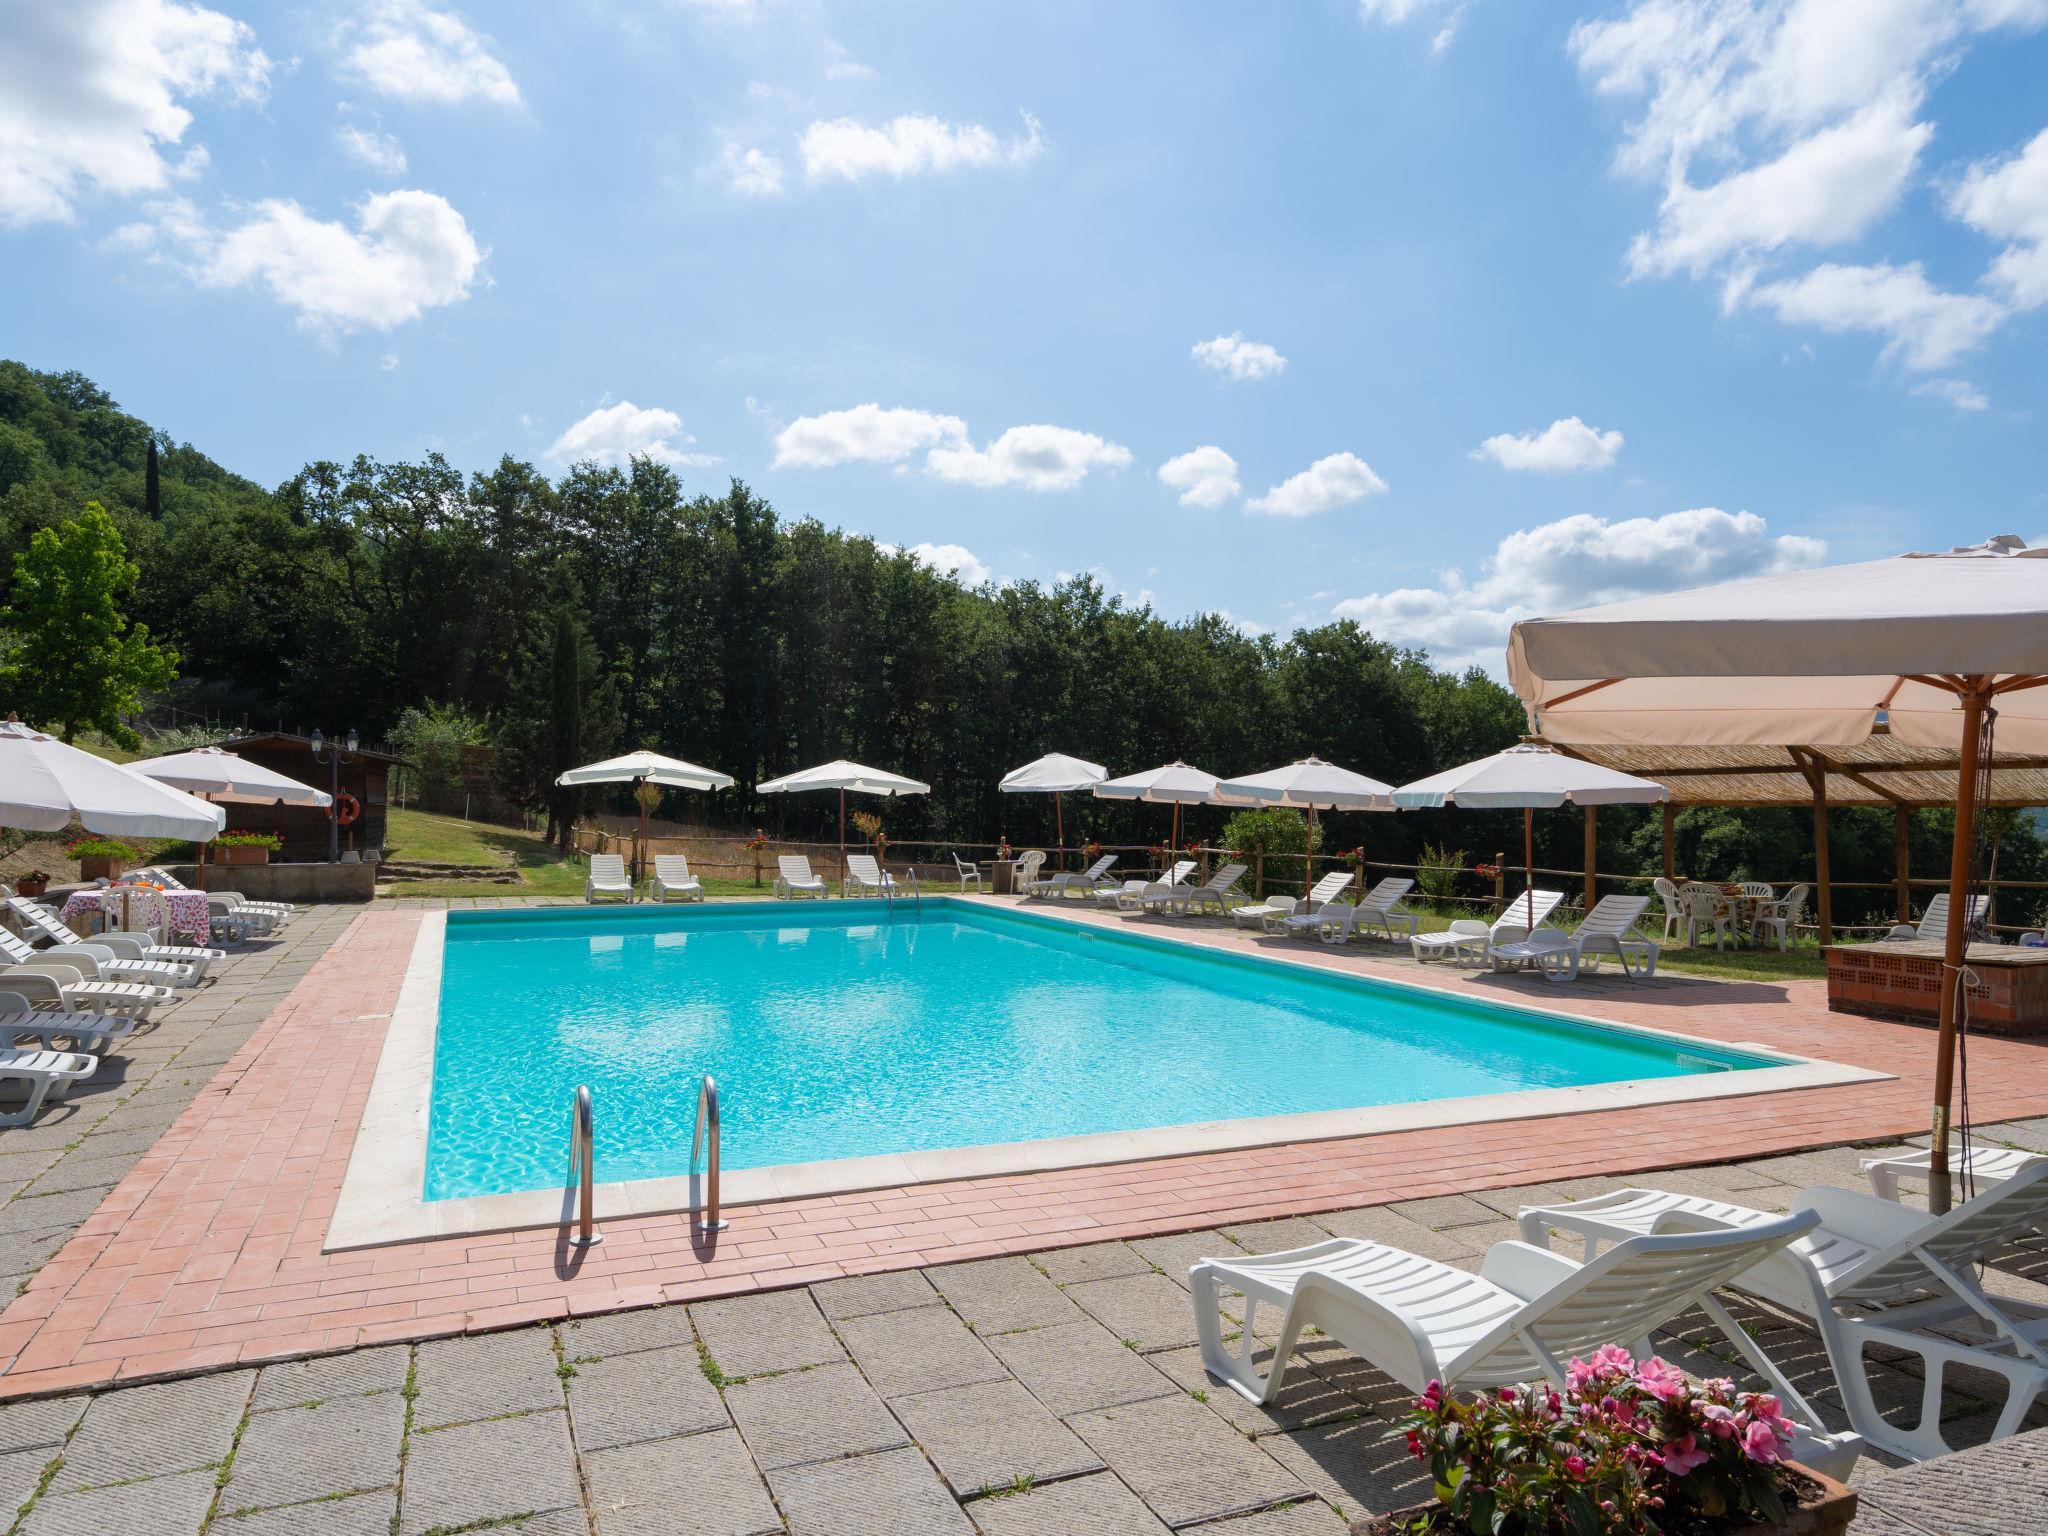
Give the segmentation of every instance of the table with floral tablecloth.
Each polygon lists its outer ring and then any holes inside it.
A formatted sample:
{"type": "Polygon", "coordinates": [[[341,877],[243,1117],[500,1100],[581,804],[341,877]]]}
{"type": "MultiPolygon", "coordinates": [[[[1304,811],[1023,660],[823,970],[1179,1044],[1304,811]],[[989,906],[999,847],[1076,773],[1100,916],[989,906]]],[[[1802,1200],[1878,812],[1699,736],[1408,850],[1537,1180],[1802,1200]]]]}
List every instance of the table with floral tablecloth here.
{"type": "Polygon", "coordinates": [[[185,890],[160,891],[146,886],[74,892],[66,901],[59,916],[68,924],[79,930],[92,925],[76,923],[73,918],[101,912],[103,899],[114,922],[120,925],[122,897],[128,899],[127,927],[135,929],[164,927],[175,942],[205,946],[210,932],[210,913],[205,892],[185,890]]]}

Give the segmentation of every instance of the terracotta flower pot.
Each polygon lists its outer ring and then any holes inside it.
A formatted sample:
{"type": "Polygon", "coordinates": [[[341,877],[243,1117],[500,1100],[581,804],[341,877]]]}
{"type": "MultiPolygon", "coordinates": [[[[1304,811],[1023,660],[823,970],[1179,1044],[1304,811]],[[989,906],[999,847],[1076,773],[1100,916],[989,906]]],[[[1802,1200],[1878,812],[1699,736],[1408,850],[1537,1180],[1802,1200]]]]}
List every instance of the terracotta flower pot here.
{"type": "Polygon", "coordinates": [[[84,856],[79,859],[81,880],[89,882],[102,879],[111,881],[119,878],[125,870],[124,859],[114,856],[84,856]]]}
{"type": "Polygon", "coordinates": [[[229,856],[227,862],[232,865],[260,865],[267,864],[271,852],[267,847],[258,845],[238,845],[229,847],[226,851],[229,856]]]}
{"type": "MultiPolygon", "coordinates": [[[[1729,1524],[1716,1530],[1716,1536],[1844,1536],[1857,1511],[1857,1495],[1852,1489],[1800,1463],[1787,1461],[1783,1466],[1804,1481],[1798,1505],[1790,1509],[1785,1523],[1775,1525],[1765,1522],[1729,1524]]],[[[1442,1507],[1430,1502],[1358,1521],[1351,1526],[1352,1536],[1404,1536],[1415,1524],[1437,1513],[1442,1507]]],[[[1449,1536],[1463,1529],[1447,1523],[1431,1523],[1419,1527],[1433,1536],[1449,1536]]]]}
{"type": "Polygon", "coordinates": [[[31,897],[40,897],[46,894],[48,886],[48,877],[22,877],[16,883],[17,892],[21,895],[31,897]]]}

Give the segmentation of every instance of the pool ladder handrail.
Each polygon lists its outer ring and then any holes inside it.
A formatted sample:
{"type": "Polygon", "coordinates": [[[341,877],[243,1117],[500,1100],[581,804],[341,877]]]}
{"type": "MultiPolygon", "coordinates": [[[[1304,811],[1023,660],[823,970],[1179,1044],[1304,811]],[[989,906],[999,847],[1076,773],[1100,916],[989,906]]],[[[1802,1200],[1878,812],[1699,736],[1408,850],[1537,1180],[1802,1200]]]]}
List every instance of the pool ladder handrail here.
{"type": "Polygon", "coordinates": [[[689,1175],[696,1176],[699,1148],[706,1143],[708,1126],[708,1159],[704,1186],[706,1197],[696,1230],[702,1234],[724,1230],[728,1224],[721,1216],[720,1179],[720,1123],[718,1093],[714,1077],[706,1073],[702,1078],[689,1164],[689,1175]]]}
{"type": "Polygon", "coordinates": [[[578,1232],[567,1239],[572,1247],[585,1248],[602,1243],[603,1235],[594,1231],[594,1119],[591,1090],[586,1084],[577,1088],[572,1106],[570,1148],[570,1175],[578,1184],[578,1232]]]}

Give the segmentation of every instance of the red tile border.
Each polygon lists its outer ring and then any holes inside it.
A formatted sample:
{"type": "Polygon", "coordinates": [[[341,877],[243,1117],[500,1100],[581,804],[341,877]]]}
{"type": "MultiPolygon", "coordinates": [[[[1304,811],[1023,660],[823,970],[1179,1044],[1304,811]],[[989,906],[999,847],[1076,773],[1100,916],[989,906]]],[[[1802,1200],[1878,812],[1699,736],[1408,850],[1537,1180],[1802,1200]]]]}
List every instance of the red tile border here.
{"type": "MultiPolygon", "coordinates": [[[[0,1397],[77,1388],[375,1343],[447,1335],[630,1307],[803,1284],[834,1277],[1582,1175],[1625,1173],[1905,1134],[1925,1128],[1931,1091],[1932,1031],[1827,1013],[1821,982],[1713,982],[1634,988],[1613,979],[1566,991],[1533,979],[1394,969],[1367,954],[1310,952],[1347,970],[1680,1031],[1725,1044],[1752,1041],[1896,1074],[1894,1080],[1713,1100],[1707,1114],[1665,1105],[1418,1130],[728,1208],[729,1230],[707,1244],[681,1214],[612,1219],[601,1247],[574,1253],[556,1228],[445,1238],[326,1255],[321,1246],[420,918],[412,911],[362,914],[0,1317],[0,1397]]],[[[1983,1121],[2048,1113],[2048,1046],[1982,1037],[1970,1045],[1973,1111],[1983,1121]]],[[[1207,929],[1213,942],[1257,952],[1258,939],[1207,929]]]]}

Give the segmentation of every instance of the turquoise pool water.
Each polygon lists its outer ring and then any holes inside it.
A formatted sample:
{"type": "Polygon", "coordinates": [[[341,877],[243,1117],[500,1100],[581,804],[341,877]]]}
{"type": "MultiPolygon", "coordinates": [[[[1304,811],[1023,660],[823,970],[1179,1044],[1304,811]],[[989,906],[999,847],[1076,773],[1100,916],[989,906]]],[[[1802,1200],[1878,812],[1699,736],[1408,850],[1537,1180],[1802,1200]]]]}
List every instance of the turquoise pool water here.
{"type": "Polygon", "coordinates": [[[579,1083],[594,1092],[598,1178],[611,1181],[686,1174],[700,1075],[720,1082],[725,1167],[737,1168],[1775,1065],[1740,1054],[1292,968],[965,903],[926,899],[921,909],[861,902],[448,914],[424,1197],[430,1199],[562,1186],[569,1105],[579,1083]]]}

